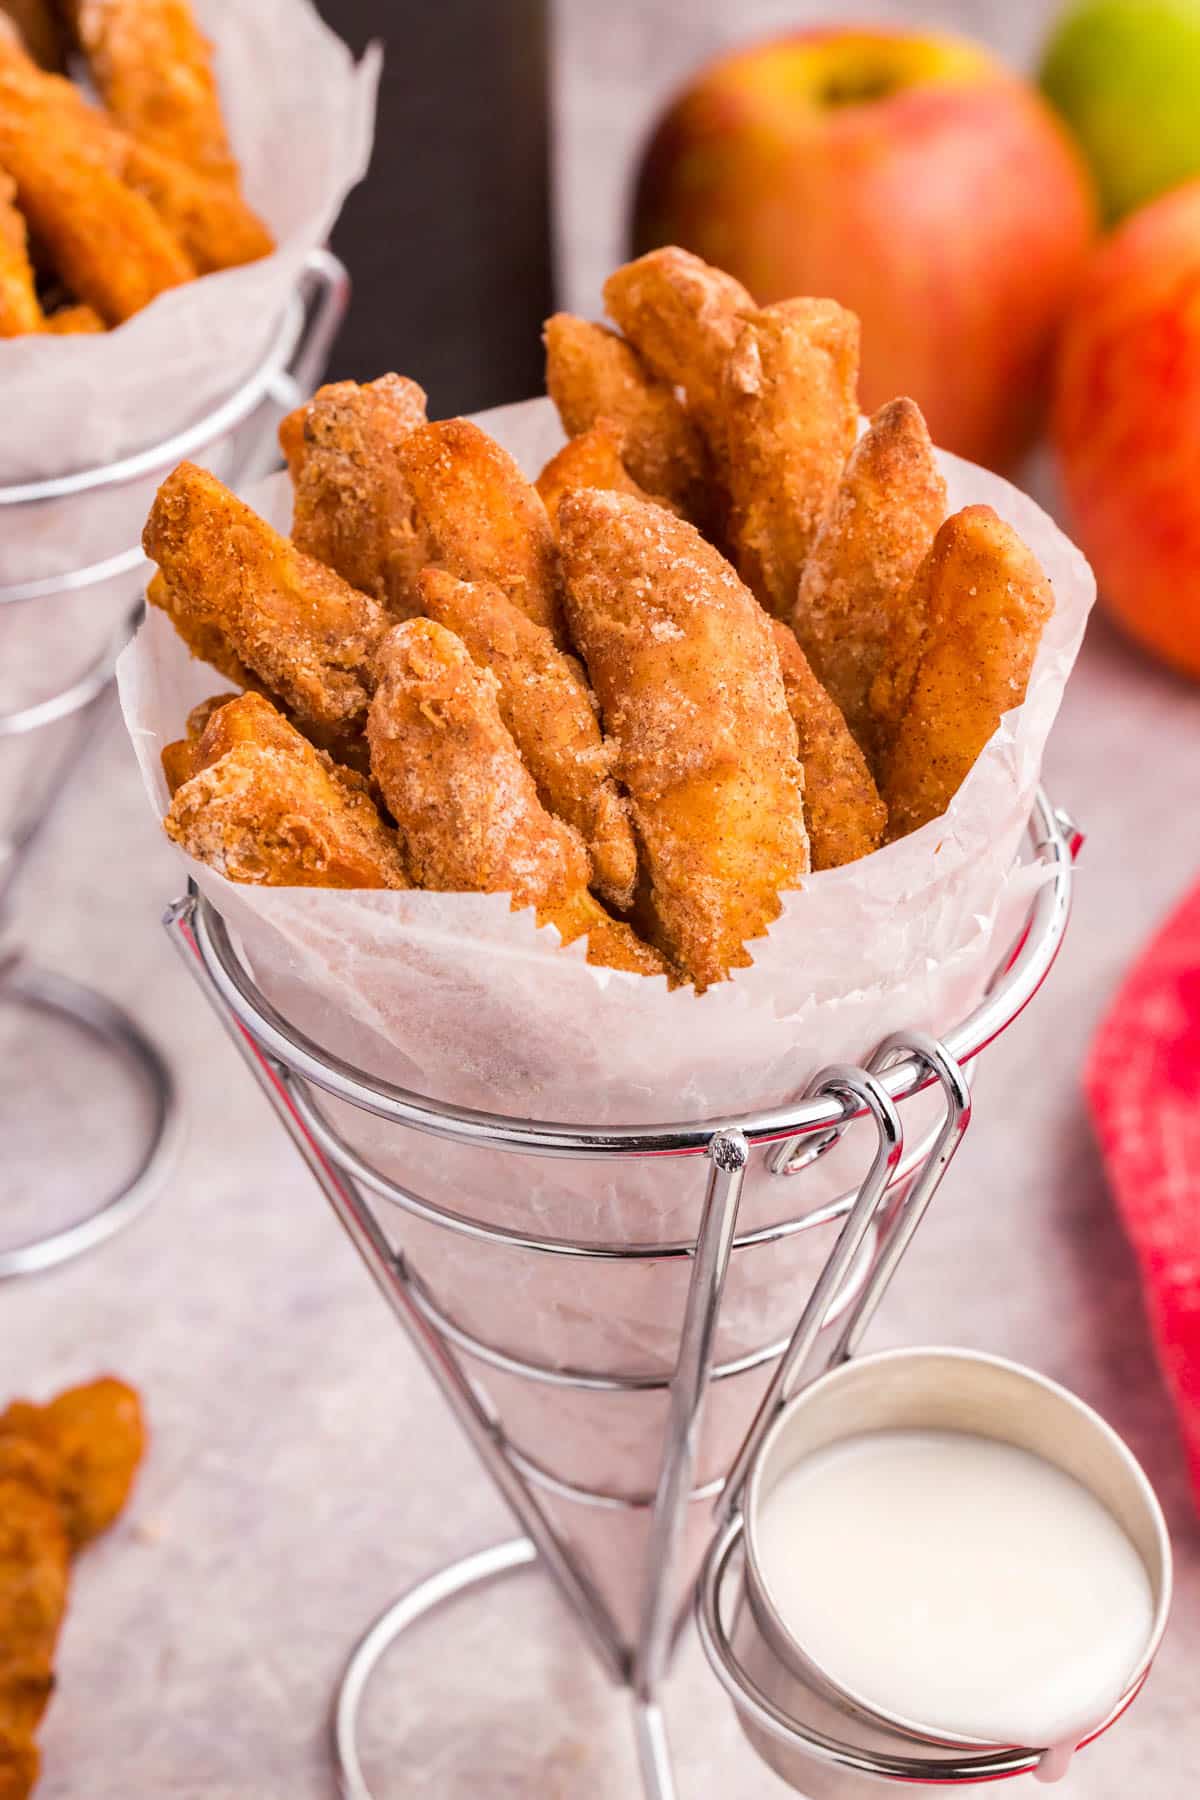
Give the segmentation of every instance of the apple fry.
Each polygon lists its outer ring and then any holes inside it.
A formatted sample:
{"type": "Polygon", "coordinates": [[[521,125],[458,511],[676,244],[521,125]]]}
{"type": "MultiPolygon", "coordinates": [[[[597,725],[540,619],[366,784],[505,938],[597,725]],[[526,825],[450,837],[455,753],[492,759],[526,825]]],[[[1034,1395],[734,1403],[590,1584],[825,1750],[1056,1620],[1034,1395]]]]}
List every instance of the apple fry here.
{"type": "Polygon", "coordinates": [[[18,1800],[31,1792],[40,1765],[33,1734],[53,1688],[53,1656],[66,1606],[69,1574],[69,1543],[57,1491],[57,1471],[52,1455],[38,1443],[14,1435],[0,1437],[0,1782],[0,1793],[18,1800]]]}
{"type": "Polygon", "coordinates": [[[415,581],[428,559],[414,516],[414,500],[396,453],[400,439],[425,420],[425,393],[415,382],[392,373],[363,386],[347,381],[325,386],[281,423],[279,435],[295,490],[292,538],[298,548],[326,564],[356,588],[375,597],[398,620],[419,611],[415,581]]]}
{"type": "Polygon", "coordinates": [[[0,166],[16,184],[18,205],[53,267],[76,297],[93,308],[108,325],[118,325],[162,292],[194,278],[195,265],[146,200],[106,168],[72,130],[60,127],[57,113],[47,122],[26,119],[24,106],[13,104],[7,78],[0,80],[0,166]]]}
{"type": "Polygon", "coordinates": [[[736,279],[686,251],[673,246],[655,250],[617,269],[606,281],[603,292],[606,309],[654,373],[667,382],[684,390],[691,410],[711,436],[722,415],[723,369],[737,338],[743,316],[755,313],[754,299],[736,279]]]}
{"type": "Polygon", "coordinates": [[[739,573],[769,611],[789,619],[795,607],[801,574],[855,440],[857,418],[858,320],[831,300],[793,300],[764,309],[743,322],[723,369],[720,406],[722,463],[732,501],[728,529],[739,573]]]}
{"type": "Polygon", "coordinates": [[[237,170],[222,116],[210,45],[199,29],[187,0],[66,0],[69,17],[97,88],[110,114],[135,137],[193,167],[212,179],[236,184],[237,170]]]}
{"type": "MultiPolygon", "coordinates": [[[[552,522],[556,521],[558,504],[564,494],[577,486],[624,492],[644,501],[653,498],[631,477],[622,460],[620,432],[613,422],[602,417],[589,429],[570,439],[545,465],[535,484],[552,522]]],[[[671,504],[661,498],[658,504],[671,504]]]]}
{"type": "Polygon", "coordinates": [[[665,973],[665,965],[630,927],[610,918],[588,891],[589,859],[577,832],[545,810],[498,709],[496,676],[475,664],[465,645],[449,630],[431,620],[415,619],[393,627],[380,650],[380,682],[371,707],[368,729],[373,773],[404,836],[416,884],[434,890],[510,893],[513,910],[535,906],[539,924],[554,923],[566,943],[586,934],[588,961],[644,974],[665,973]]]}
{"type": "Polygon", "coordinates": [[[545,506],[512,457],[483,430],[466,419],[458,418],[418,426],[402,438],[398,453],[402,471],[412,493],[417,527],[426,548],[425,562],[442,566],[461,580],[493,582],[526,615],[562,641],[561,580],[557,548],[545,506]]]}
{"type": "Polygon", "coordinates": [[[37,297],[33,270],[29,259],[25,221],[15,204],[15,184],[0,170],[0,338],[38,332],[44,327],[43,313],[37,297]]]}
{"type": "Polygon", "coordinates": [[[163,571],[168,609],[192,650],[215,630],[234,654],[305,723],[338,731],[353,730],[363,721],[374,682],[374,653],[389,621],[379,604],[350,586],[325,565],[299,551],[210,474],[185,461],[161,485],[142,534],[145,552],[163,571]]]}
{"type": "Polygon", "coordinates": [[[63,1512],[71,1551],[77,1550],[109,1528],[123,1509],[145,1450],[145,1429],[140,1399],[135,1389],[111,1375],[65,1390],[45,1404],[14,1401],[0,1415],[0,1443],[20,1438],[38,1446],[52,1459],[54,1487],[63,1512]]]}
{"type": "Polygon", "coordinates": [[[1007,710],[1021,704],[1044,627],[1054,610],[1053,591],[1033,553],[989,505],[972,505],[947,519],[939,529],[928,560],[929,610],[912,685],[893,743],[884,751],[881,786],[889,810],[889,837],[900,838],[943,813],[1007,710]]]}
{"type": "Polygon", "coordinates": [[[247,693],[212,714],[195,749],[195,772],[177,788],[164,822],[168,834],[183,850],[235,881],[271,886],[395,889],[409,886],[400,843],[358,781],[316,749],[260,696],[247,693]]]}
{"type": "Polygon", "coordinates": [[[420,595],[425,615],[458,635],[478,665],[490,669],[497,679],[496,699],[499,713],[535,783],[542,805],[576,829],[591,854],[595,886],[606,900],[624,911],[632,903],[637,875],[637,851],[625,806],[610,775],[608,751],[603,741],[585,673],[575,658],[559,651],[548,631],[532,622],[493,585],[463,583],[441,570],[427,569],[420,579],[420,595]]]}
{"type": "Polygon", "coordinates": [[[898,398],[879,409],[852,452],[802,575],[792,624],[814,672],[836,702],[859,743],[871,756],[894,730],[896,719],[877,715],[870,705],[871,687],[883,666],[905,658],[905,646],[919,641],[924,621],[918,605],[912,603],[914,578],[946,510],[946,490],[920,409],[910,399],[898,398]]]}
{"type": "Polygon", "coordinates": [[[655,927],[666,953],[701,990],[751,960],[743,946],[778,916],[780,890],[796,886],[808,867],[800,763],[769,621],[723,559],[691,526],[655,506],[609,492],[577,490],[561,502],[559,517],[569,622],[600,700],[605,728],[615,747],[614,772],[629,792],[634,824],[646,857],[655,927]]]}
{"type": "Polygon", "coordinates": [[[797,730],[799,758],[804,772],[804,804],[813,871],[839,867],[877,849],[885,836],[887,813],[863,754],[837,704],[816,677],[790,627],[778,620],[772,622],[789,711],[797,730]]]}
{"type": "Polygon", "coordinates": [[[60,336],[89,335],[104,332],[106,328],[103,321],[91,307],[80,304],[61,307],[46,319],[45,328],[47,333],[60,336]]]}
{"type": "Polygon", "coordinates": [[[671,384],[652,375],[630,344],[605,327],[562,312],[547,319],[544,330],[546,353],[546,385],[568,435],[573,439],[606,419],[619,434],[621,459],[633,479],[646,493],[671,505],[696,522],[710,511],[710,458],[699,428],[688,415],[671,384]]]}

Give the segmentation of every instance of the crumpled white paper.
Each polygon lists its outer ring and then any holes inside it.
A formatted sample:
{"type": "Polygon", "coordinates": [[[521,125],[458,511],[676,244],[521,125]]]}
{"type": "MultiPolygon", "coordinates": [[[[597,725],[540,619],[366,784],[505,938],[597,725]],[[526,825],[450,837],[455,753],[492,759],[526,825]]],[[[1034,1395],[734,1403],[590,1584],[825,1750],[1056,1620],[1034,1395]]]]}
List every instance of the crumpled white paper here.
{"type": "MultiPolygon", "coordinates": [[[[855,864],[809,877],[754,949],[754,964],[702,996],[652,980],[587,966],[581,945],[565,948],[500,896],[276,890],[238,886],[190,860],[186,867],[232,927],[262,989],[283,1014],[323,1045],[371,1072],[445,1100],[519,1116],[607,1125],[727,1116],[789,1100],[830,1062],[862,1062],[888,1033],[905,1026],[940,1034],[970,1013],[1013,939],[1046,870],[1020,856],[1046,740],[1085,627],[1095,585],[1083,557],[1032,501],[996,476],[942,454],[951,508],[988,501],[1039,554],[1057,595],[1024,704],[1006,716],[944,818],[855,864]]],[[[690,1269],[686,1259],[582,1262],[478,1244],[397,1213],[394,1234],[442,1308],[481,1340],[554,1367],[612,1373],[670,1372],[690,1269]]],[[[706,1173],[701,1159],[584,1163],[458,1148],[321,1099],[342,1130],[377,1167],[443,1205],[537,1233],[612,1245],[694,1238],[706,1173]]],[[[654,1489],[664,1413],[662,1393],[563,1392],[474,1366],[516,1441],[560,1477],[634,1496],[654,1489]]],[[[158,753],[181,730],[188,708],[223,684],[190,659],[163,616],[152,613],[118,669],[124,713],[157,816],[168,803],[158,753]]],[[[734,1253],[718,1333],[717,1358],[735,1358],[787,1336],[832,1241],[828,1228],[734,1253]]],[[[740,1222],[743,1229],[804,1213],[856,1182],[874,1146],[866,1123],[800,1177],[773,1178],[757,1155],[747,1175],[740,1222]]],[[[550,402],[536,399],[480,418],[533,475],[562,440],[550,402]]],[[[764,1379],[759,1371],[714,1383],[701,1478],[722,1467],[750,1415],[764,1379]]],[[[557,1515],[575,1512],[606,1592],[623,1619],[635,1617],[639,1570],[625,1552],[596,1543],[613,1516],[555,1501],[557,1515]]],[[[923,1095],[903,1108],[910,1144],[939,1116],[937,1095],[923,1095]]],[[[286,529],[290,508],[285,479],[279,478],[251,498],[286,529]]]]}

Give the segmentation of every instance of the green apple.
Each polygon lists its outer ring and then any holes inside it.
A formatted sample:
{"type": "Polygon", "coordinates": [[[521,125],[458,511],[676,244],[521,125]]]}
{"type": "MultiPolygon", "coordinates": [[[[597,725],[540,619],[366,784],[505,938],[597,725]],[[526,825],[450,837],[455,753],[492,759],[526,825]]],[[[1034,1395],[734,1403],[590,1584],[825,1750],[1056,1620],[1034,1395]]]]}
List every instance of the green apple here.
{"type": "Polygon", "coordinates": [[[1200,172],[1200,0],[1083,0],[1069,10],[1049,42],[1041,73],[1042,88],[1078,138],[1092,166],[1107,217],[1112,222],[1167,189],[1200,172]]]}

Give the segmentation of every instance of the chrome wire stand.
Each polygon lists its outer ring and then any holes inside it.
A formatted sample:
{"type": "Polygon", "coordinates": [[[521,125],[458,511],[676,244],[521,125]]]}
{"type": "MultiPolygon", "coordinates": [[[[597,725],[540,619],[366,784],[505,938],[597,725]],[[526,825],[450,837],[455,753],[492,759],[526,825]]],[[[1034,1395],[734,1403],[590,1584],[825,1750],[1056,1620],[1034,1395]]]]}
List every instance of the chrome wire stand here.
{"type": "MultiPolygon", "coordinates": [[[[828,1067],[790,1104],[733,1119],[602,1128],[510,1117],[447,1105],[355,1069],[291,1026],[257,987],[218,913],[192,888],[164,917],[169,936],[239,1050],[519,1526],[522,1535],[462,1559],[419,1584],[380,1616],[352,1652],[335,1701],[331,1749],[342,1800],[373,1800],[357,1745],[366,1684],[384,1654],[399,1637],[455,1598],[536,1566],[557,1588],[611,1679],[629,1692],[642,1787],[647,1800],[673,1800],[677,1792],[660,1698],[674,1648],[691,1612],[691,1583],[678,1578],[685,1517],[696,1500],[717,1503],[707,1568],[718,1550],[722,1569],[740,1525],[739,1501],[758,1448],[782,1404],[808,1379],[854,1354],[960,1144],[972,1112],[964,1067],[1014,1020],[1045,980],[1066,931],[1079,832],[1040,795],[1030,827],[1034,855],[1048,866],[1020,938],[974,1013],[938,1042],[916,1032],[887,1038],[863,1068],[828,1067]],[[537,1256],[619,1260],[687,1258],[691,1271],[674,1371],[640,1375],[551,1367],[488,1344],[445,1314],[404,1254],[392,1247],[374,1202],[473,1240],[537,1256]],[[707,1176],[696,1237],[685,1242],[608,1244],[556,1239],[492,1224],[419,1195],[367,1163],[334,1127],[314,1091],[406,1128],[503,1153],[596,1160],[659,1156],[702,1158],[707,1176]],[[668,1390],[668,1420],[656,1491],[632,1498],[580,1487],[548,1473],[507,1437],[464,1366],[463,1357],[551,1387],[617,1391],[668,1390]],[[834,1221],[841,1229],[790,1338],[723,1365],[714,1360],[715,1332],[731,1258],[834,1221]],[[606,1508],[641,1509],[648,1520],[640,1620],[631,1642],[624,1638],[586,1566],[545,1507],[546,1493],[606,1508]],[[738,1206],[750,1158],[762,1155],[782,1194],[825,1148],[867,1118],[877,1133],[872,1165],[857,1189],[807,1212],[793,1205],[775,1224],[738,1234],[738,1206]],[[726,1475],[701,1487],[693,1485],[700,1431],[711,1382],[773,1362],[770,1386],[726,1475]],[[906,1156],[899,1102],[937,1085],[945,1110],[931,1138],[906,1156]]],[[[918,1762],[916,1779],[961,1780],[965,1764],[918,1762]]],[[[858,1751],[835,1744],[827,1759],[854,1767],[858,1751]]],[[[710,1661],[720,1671],[701,1605],[700,1630],[710,1661]]]]}
{"type": "MultiPolygon", "coordinates": [[[[300,286],[258,366],[225,401],[188,428],[132,456],[67,476],[0,488],[0,529],[32,522],[59,527],[59,509],[98,495],[123,495],[126,542],[116,551],[84,566],[0,586],[0,620],[20,618],[35,641],[46,606],[126,578],[135,593],[145,564],[138,529],[154,485],[180,461],[228,444],[231,481],[245,483],[277,462],[274,433],[279,418],[313,391],[348,303],[349,279],[338,260],[323,250],[307,260],[300,286]]],[[[115,1190],[101,1196],[84,1219],[24,1243],[0,1249],[0,1280],[41,1272],[100,1244],[136,1217],[157,1190],[178,1134],[175,1080],[162,1054],[127,1014],[93,989],[38,966],[9,943],[0,953],[0,1004],[40,1012],[95,1043],[125,1067],[148,1098],[147,1132],[133,1168],[115,1190]]],[[[58,726],[43,766],[0,825],[0,924],[33,850],[68,783],[79,769],[112,693],[116,659],[142,614],[138,604],[99,651],[61,690],[28,704],[0,709],[0,746],[58,726]]]]}

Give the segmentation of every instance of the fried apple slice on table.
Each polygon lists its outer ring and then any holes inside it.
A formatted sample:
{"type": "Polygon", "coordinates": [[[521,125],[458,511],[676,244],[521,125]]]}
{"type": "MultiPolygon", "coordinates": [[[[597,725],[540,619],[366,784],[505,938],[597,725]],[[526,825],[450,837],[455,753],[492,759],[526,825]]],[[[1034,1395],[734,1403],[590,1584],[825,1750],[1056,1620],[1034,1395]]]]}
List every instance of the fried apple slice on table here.
{"type": "Polygon", "coordinates": [[[889,813],[889,837],[900,838],[943,813],[1006,712],[1023,701],[1043,630],[1054,609],[1053,590],[1033,553],[989,505],[972,505],[949,517],[939,529],[927,561],[928,613],[912,682],[893,741],[883,754],[881,785],[889,813]]]}
{"type": "Polygon", "coordinates": [[[796,727],[799,757],[804,771],[804,805],[813,871],[839,867],[870,853],[882,843],[887,823],[886,810],[864,756],[836,702],[817,679],[790,627],[776,619],[772,624],[789,711],[796,727]]]}
{"type": "Polygon", "coordinates": [[[656,506],[609,492],[578,490],[564,497],[559,512],[568,620],[600,701],[605,732],[614,745],[614,773],[626,788],[643,855],[659,940],[666,954],[700,990],[752,960],[744,946],[778,916],[781,890],[797,886],[809,866],[802,800],[803,778],[769,620],[723,558],[689,525],[656,506]]]}
{"type": "Polygon", "coordinates": [[[329,566],[353,586],[373,596],[398,620],[418,611],[416,581],[428,558],[415,520],[413,496],[397,453],[400,440],[426,419],[426,395],[416,383],[391,372],[366,385],[347,381],[326,385],[281,423],[279,435],[294,487],[293,540],[298,548],[329,566]]]}
{"type": "Polygon", "coordinates": [[[857,317],[831,300],[792,300],[766,308],[743,320],[722,370],[720,394],[722,465],[731,500],[727,532],[739,573],[765,607],[777,617],[793,617],[801,575],[856,438],[859,331],[857,317]]]}
{"type": "Polygon", "coordinates": [[[70,1547],[57,1489],[57,1469],[51,1452],[21,1436],[0,1436],[0,1771],[0,1793],[16,1797],[30,1794],[40,1766],[33,1734],[53,1687],[54,1653],[67,1601],[70,1547]]]}
{"type": "Polygon", "coordinates": [[[853,449],[802,574],[792,624],[813,670],[840,708],[858,741],[871,757],[894,731],[896,719],[871,710],[871,688],[882,667],[896,665],[920,638],[924,623],[914,579],[946,511],[946,490],[920,409],[912,400],[899,397],[878,410],[853,449]]]}
{"type": "Polygon", "coordinates": [[[29,256],[25,221],[15,202],[16,184],[0,170],[0,338],[40,332],[46,322],[37,296],[34,273],[29,256]]]}
{"type": "Polygon", "coordinates": [[[409,886],[400,840],[383,819],[361,780],[315,748],[261,696],[247,693],[211,714],[195,749],[195,772],[176,789],[164,822],[168,835],[188,853],[235,881],[271,886],[395,889],[409,886]]]}
{"type": "Polygon", "coordinates": [[[139,1394],[135,1389],[111,1375],[67,1389],[45,1404],[14,1401],[0,1415],[0,1439],[22,1438],[40,1446],[53,1460],[55,1489],[64,1515],[71,1550],[77,1550],[109,1528],[124,1508],[145,1450],[146,1433],[139,1394]]]}
{"type": "Polygon", "coordinates": [[[711,437],[719,434],[724,366],[738,337],[742,317],[755,311],[754,299],[736,279],[689,252],[673,246],[657,249],[615,270],[603,285],[605,308],[653,372],[663,380],[684,390],[688,406],[711,437]]]}
{"type": "Polygon", "coordinates": [[[134,136],[219,181],[236,183],[238,172],[222,114],[210,44],[197,25],[189,0],[65,0],[65,10],[97,88],[110,114],[134,136]]]}
{"type": "Polygon", "coordinates": [[[160,487],[142,535],[146,555],[162,569],[167,609],[192,650],[215,628],[235,656],[306,725],[347,733],[361,727],[372,690],[375,650],[389,622],[385,610],[317,560],[301,552],[207,471],[183,462],[160,487]]]}
{"type": "Polygon", "coordinates": [[[621,460],[632,478],[646,493],[672,505],[694,521],[703,522],[711,510],[711,462],[703,435],[684,407],[671,383],[654,376],[630,344],[607,327],[561,312],[547,320],[543,332],[546,351],[546,387],[569,437],[576,438],[606,419],[619,435],[621,460]]]}
{"type": "Polygon", "coordinates": [[[463,583],[441,570],[426,569],[419,582],[424,615],[456,633],[477,663],[495,674],[497,709],[534,781],[542,805],[577,831],[591,854],[594,887],[611,904],[624,911],[632,904],[637,876],[637,851],[626,807],[611,776],[608,757],[585,672],[576,659],[558,650],[549,632],[533,623],[493,585],[463,583]]]}
{"type": "Polygon", "coordinates": [[[567,943],[586,934],[589,962],[644,974],[666,973],[665,963],[628,926],[611,918],[589,892],[590,862],[581,838],[568,824],[546,811],[499,711],[496,675],[478,665],[460,638],[433,620],[416,619],[394,626],[381,647],[379,681],[368,724],[372,771],[404,836],[415,885],[431,890],[510,893],[513,910],[534,906],[539,924],[554,923],[567,943]]]}
{"type": "Polygon", "coordinates": [[[512,456],[476,424],[463,418],[421,424],[403,437],[397,454],[413,499],[415,524],[424,546],[424,561],[446,569],[461,580],[492,582],[523,612],[562,642],[561,576],[554,534],[543,502],[512,456]]]}

